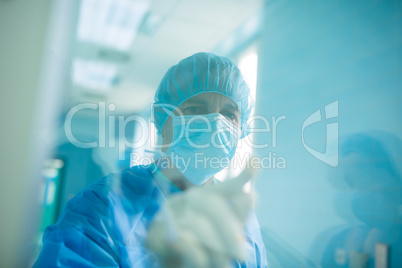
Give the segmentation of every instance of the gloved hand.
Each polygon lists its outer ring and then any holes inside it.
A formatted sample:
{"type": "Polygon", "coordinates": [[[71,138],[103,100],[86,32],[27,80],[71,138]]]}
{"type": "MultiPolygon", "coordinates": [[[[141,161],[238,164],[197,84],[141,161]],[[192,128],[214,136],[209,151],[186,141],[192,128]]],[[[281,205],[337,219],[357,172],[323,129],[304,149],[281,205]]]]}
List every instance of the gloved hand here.
{"type": "Polygon", "coordinates": [[[155,252],[163,267],[215,267],[220,268],[231,267],[233,260],[243,261],[246,257],[245,246],[244,225],[254,204],[254,190],[249,193],[244,192],[243,187],[254,175],[254,169],[246,169],[236,178],[217,185],[192,188],[183,193],[171,197],[163,208],[158,212],[150,226],[147,241],[148,248],[155,252]]]}

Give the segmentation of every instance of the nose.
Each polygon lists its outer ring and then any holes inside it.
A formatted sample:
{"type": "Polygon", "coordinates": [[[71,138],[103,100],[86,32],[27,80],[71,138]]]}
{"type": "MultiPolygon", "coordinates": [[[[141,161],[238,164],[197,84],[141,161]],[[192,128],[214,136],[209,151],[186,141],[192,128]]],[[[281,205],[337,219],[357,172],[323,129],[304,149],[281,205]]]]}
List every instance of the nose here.
{"type": "Polygon", "coordinates": [[[219,113],[220,111],[219,106],[217,105],[212,105],[210,106],[214,106],[210,108],[208,112],[211,113],[219,113]]]}

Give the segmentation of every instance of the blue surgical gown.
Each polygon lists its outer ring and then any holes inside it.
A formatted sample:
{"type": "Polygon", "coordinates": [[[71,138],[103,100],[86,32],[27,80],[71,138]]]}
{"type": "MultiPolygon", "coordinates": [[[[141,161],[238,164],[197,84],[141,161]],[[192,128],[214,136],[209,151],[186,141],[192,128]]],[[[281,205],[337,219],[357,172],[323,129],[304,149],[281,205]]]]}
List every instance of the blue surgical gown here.
{"type": "MultiPolygon", "coordinates": [[[[161,178],[148,166],[139,165],[115,174],[111,174],[91,185],[75,196],[65,207],[56,224],[50,226],[45,230],[43,238],[43,247],[34,267],[158,267],[155,255],[144,247],[148,227],[157,210],[166,202],[166,188],[173,194],[180,194],[180,190],[169,182],[161,178]]],[[[234,267],[267,267],[267,263],[265,249],[256,217],[253,213],[249,219],[245,230],[248,241],[247,245],[248,255],[246,261],[242,263],[234,260],[234,267]]]]}

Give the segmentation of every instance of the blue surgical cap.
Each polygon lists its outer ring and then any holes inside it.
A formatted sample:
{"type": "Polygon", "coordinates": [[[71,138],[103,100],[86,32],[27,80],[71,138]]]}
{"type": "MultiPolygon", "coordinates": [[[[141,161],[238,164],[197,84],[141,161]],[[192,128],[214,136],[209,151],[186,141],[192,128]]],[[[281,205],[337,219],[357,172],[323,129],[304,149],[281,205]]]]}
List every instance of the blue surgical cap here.
{"type": "Polygon", "coordinates": [[[230,59],[212,54],[201,52],[193,55],[182,60],[177,64],[168,69],[161,82],[155,94],[153,109],[153,121],[159,134],[161,133],[164,124],[169,116],[168,111],[172,111],[189,98],[204,93],[218,93],[229,97],[233,102],[237,104],[241,114],[241,120],[240,125],[243,137],[249,134],[246,123],[250,115],[253,106],[253,102],[250,94],[250,90],[239,69],[230,59]]]}

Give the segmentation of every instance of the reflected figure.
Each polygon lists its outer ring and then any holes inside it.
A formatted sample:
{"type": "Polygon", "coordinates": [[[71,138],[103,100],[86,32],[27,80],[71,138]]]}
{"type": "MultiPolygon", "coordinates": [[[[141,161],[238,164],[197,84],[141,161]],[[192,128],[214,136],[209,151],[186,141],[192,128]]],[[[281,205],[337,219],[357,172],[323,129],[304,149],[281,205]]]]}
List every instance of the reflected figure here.
{"type": "Polygon", "coordinates": [[[348,222],[344,228],[339,228],[329,241],[323,254],[321,265],[325,267],[379,267],[402,267],[402,198],[401,193],[402,183],[400,170],[401,166],[402,141],[395,136],[384,132],[377,131],[375,132],[354,134],[341,143],[340,152],[340,164],[336,178],[331,178],[331,182],[338,191],[335,201],[335,211],[348,222]]]}

